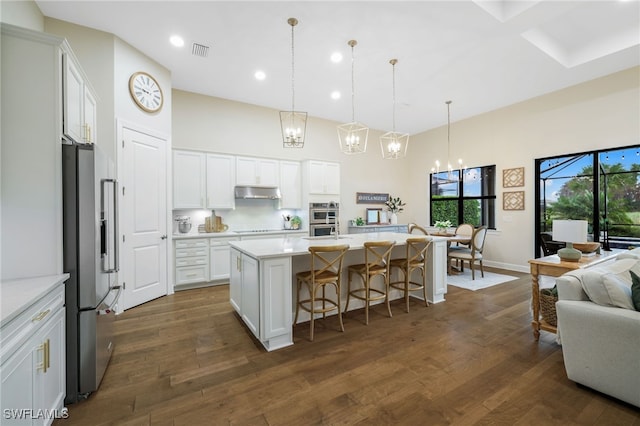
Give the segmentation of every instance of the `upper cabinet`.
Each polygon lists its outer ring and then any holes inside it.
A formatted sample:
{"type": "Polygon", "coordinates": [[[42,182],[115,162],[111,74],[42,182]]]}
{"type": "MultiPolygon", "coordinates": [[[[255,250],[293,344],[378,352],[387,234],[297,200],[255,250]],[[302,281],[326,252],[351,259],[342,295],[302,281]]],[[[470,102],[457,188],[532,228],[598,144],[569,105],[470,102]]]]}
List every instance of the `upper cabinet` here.
{"type": "Polygon", "coordinates": [[[175,209],[198,208],[206,208],[205,200],[206,194],[205,188],[206,182],[206,154],[197,152],[173,150],[173,205],[175,209]]]}
{"type": "Polygon", "coordinates": [[[245,157],[236,157],[236,185],[257,186],[279,186],[279,160],[259,158],[245,157]]]}
{"type": "Polygon", "coordinates": [[[97,106],[96,97],[91,87],[77,63],[74,56],[70,51],[63,54],[63,74],[62,78],[63,98],[63,134],[65,138],[78,143],[97,143],[97,106]]]}
{"type": "Polygon", "coordinates": [[[206,190],[207,208],[211,209],[216,208],[231,209],[235,207],[234,189],[235,183],[235,168],[236,164],[234,156],[214,154],[206,154],[206,190]]]}
{"type": "Polygon", "coordinates": [[[302,186],[301,182],[302,178],[301,173],[301,166],[299,162],[295,161],[280,161],[280,185],[279,185],[281,193],[280,208],[283,209],[298,209],[302,208],[302,186]]]}
{"type": "Polygon", "coordinates": [[[336,163],[312,160],[308,160],[306,164],[308,176],[308,194],[333,195],[340,195],[340,164],[336,163]]]}
{"type": "Polygon", "coordinates": [[[173,209],[207,208],[211,209],[220,208],[233,209],[235,201],[233,192],[235,184],[235,157],[221,154],[209,154],[201,152],[173,150],[173,209]]]}

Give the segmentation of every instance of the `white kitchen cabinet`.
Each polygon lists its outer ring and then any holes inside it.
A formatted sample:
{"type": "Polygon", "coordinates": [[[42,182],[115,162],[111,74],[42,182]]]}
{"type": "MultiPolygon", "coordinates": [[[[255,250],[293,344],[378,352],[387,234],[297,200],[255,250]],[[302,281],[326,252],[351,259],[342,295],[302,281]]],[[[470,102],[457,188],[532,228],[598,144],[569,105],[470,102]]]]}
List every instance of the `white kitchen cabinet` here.
{"type": "Polygon", "coordinates": [[[301,166],[300,162],[294,161],[280,161],[280,183],[279,187],[281,192],[280,209],[302,209],[302,179],[301,166]]]}
{"type": "Polygon", "coordinates": [[[267,350],[272,350],[292,344],[292,298],[291,275],[292,271],[290,258],[279,258],[258,260],[232,247],[231,252],[232,265],[230,281],[230,300],[232,305],[247,326],[267,350]]]}
{"type": "Polygon", "coordinates": [[[206,184],[206,154],[199,152],[174,150],[173,155],[173,203],[174,209],[201,208],[206,208],[205,200],[206,194],[205,188],[206,184]]]}
{"type": "Polygon", "coordinates": [[[2,325],[0,350],[1,368],[1,392],[2,425],[50,425],[56,417],[64,417],[63,405],[65,394],[65,326],[64,285],[60,282],[53,289],[2,325]]]}
{"type": "Polygon", "coordinates": [[[340,192],[340,164],[329,162],[310,160],[306,163],[308,176],[308,187],[307,189],[310,194],[331,195],[339,196],[340,192]]]}
{"type": "Polygon", "coordinates": [[[72,52],[66,50],[63,55],[63,79],[62,83],[63,91],[63,131],[64,137],[74,142],[81,143],[97,143],[97,103],[95,94],[72,52]]]}
{"type": "Polygon", "coordinates": [[[207,208],[212,209],[218,208],[225,209],[233,209],[235,205],[234,191],[235,181],[235,157],[233,156],[214,154],[206,154],[206,201],[207,208]]]}
{"type": "Polygon", "coordinates": [[[236,185],[257,186],[279,186],[279,160],[270,159],[247,157],[236,157],[236,185]]]}
{"type": "Polygon", "coordinates": [[[203,238],[201,239],[192,239],[176,240],[175,245],[175,286],[182,286],[197,283],[209,281],[209,243],[207,239],[203,238]]]}
{"type": "Polygon", "coordinates": [[[229,279],[231,259],[229,241],[238,241],[239,237],[225,238],[210,238],[210,274],[209,278],[211,281],[218,280],[224,280],[229,279]]]}

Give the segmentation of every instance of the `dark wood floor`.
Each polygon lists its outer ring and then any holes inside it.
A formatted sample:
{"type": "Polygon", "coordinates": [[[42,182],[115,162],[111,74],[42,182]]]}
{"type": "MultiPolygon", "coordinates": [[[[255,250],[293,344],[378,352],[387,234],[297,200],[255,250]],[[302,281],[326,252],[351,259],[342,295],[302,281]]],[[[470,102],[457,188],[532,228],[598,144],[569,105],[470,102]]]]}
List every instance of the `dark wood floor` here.
{"type": "Polygon", "coordinates": [[[316,322],[315,342],[308,342],[308,324],[295,327],[295,346],[268,353],[250,335],[228,303],[228,286],[183,291],[136,307],[116,317],[116,348],[100,389],[83,402],[69,406],[69,419],[56,421],[55,425],[306,425],[310,424],[495,425],[640,425],[640,412],[635,408],[578,385],[566,379],[561,350],[551,334],[543,333],[539,342],[534,341],[530,325],[530,275],[507,272],[519,276],[518,280],[475,292],[449,286],[446,302],[426,308],[415,300],[408,315],[399,300],[392,304],[393,318],[387,318],[384,306],[374,307],[368,327],[363,324],[363,310],[346,313],[344,334],[337,331],[337,317],[316,322]]]}

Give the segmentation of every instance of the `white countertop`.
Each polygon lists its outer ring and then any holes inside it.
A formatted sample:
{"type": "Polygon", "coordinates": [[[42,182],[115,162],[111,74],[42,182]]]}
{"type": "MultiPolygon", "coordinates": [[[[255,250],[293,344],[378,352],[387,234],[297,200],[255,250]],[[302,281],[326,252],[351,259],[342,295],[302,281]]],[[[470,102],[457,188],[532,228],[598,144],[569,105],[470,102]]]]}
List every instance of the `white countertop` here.
{"type": "Polygon", "coordinates": [[[69,278],[69,274],[65,274],[35,277],[25,278],[21,279],[5,280],[0,282],[0,292],[1,296],[0,309],[0,325],[4,326],[7,323],[20,313],[39,300],[57,286],[62,285],[69,278]]]}
{"type": "MultiPolygon", "coordinates": [[[[407,238],[416,237],[420,235],[402,233],[382,232],[372,232],[374,233],[350,234],[340,235],[339,240],[332,237],[308,237],[308,238],[297,236],[253,240],[235,241],[230,242],[231,246],[252,257],[257,259],[273,257],[291,256],[307,254],[309,246],[325,246],[341,244],[348,244],[351,249],[360,249],[364,247],[364,242],[369,241],[373,241],[390,240],[394,241],[399,245],[404,245],[407,238]]],[[[446,237],[427,236],[435,241],[441,240],[446,241],[446,237]]]]}
{"type": "Polygon", "coordinates": [[[180,239],[207,238],[233,237],[270,235],[277,236],[284,234],[289,235],[302,235],[307,234],[308,230],[287,230],[283,229],[281,230],[275,230],[263,232],[235,231],[229,231],[213,233],[205,233],[191,232],[186,234],[174,233],[173,236],[173,240],[180,239]]]}

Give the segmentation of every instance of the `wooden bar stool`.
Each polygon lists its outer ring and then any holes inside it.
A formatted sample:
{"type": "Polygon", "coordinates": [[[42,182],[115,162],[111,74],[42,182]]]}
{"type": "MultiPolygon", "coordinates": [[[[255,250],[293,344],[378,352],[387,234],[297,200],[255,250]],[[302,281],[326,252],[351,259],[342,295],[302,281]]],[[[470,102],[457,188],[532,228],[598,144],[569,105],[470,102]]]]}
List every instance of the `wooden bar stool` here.
{"type": "Polygon", "coordinates": [[[296,275],[297,287],[297,305],[295,317],[293,324],[296,325],[300,308],[310,313],[310,340],[313,341],[314,335],[314,315],[320,312],[325,319],[326,313],[337,309],[341,332],[344,332],[344,329],[340,307],[341,293],[341,274],[343,259],[345,254],[349,248],[349,245],[333,245],[331,246],[312,246],[308,249],[311,254],[311,270],[297,273],[296,275]],[[325,289],[328,285],[334,287],[336,292],[336,299],[331,299],[326,296],[325,289]],[[300,300],[300,291],[303,284],[307,287],[309,294],[309,299],[300,300]],[[322,296],[317,298],[316,291],[321,288],[322,290],[322,296]]]}
{"type": "Polygon", "coordinates": [[[395,241],[368,241],[364,243],[364,259],[365,263],[348,266],[348,297],[345,309],[347,311],[350,299],[353,297],[365,301],[365,324],[369,324],[369,302],[385,299],[390,318],[392,316],[388,297],[389,285],[390,259],[391,251],[395,245],[395,241]],[[383,277],[384,289],[371,288],[371,283],[375,276],[383,277]],[[361,288],[351,289],[353,275],[358,275],[362,280],[363,285],[361,288]]]}
{"type": "Polygon", "coordinates": [[[407,238],[406,243],[406,257],[398,259],[391,260],[390,269],[396,268],[402,271],[404,279],[401,281],[390,282],[390,287],[403,291],[406,308],[406,312],[409,313],[409,298],[410,292],[414,291],[423,290],[423,294],[425,306],[429,306],[426,292],[427,262],[428,250],[431,244],[431,238],[423,237],[416,238],[407,238]],[[417,270],[421,273],[421,282],[411,281],[411,274],[417,270]]]}

